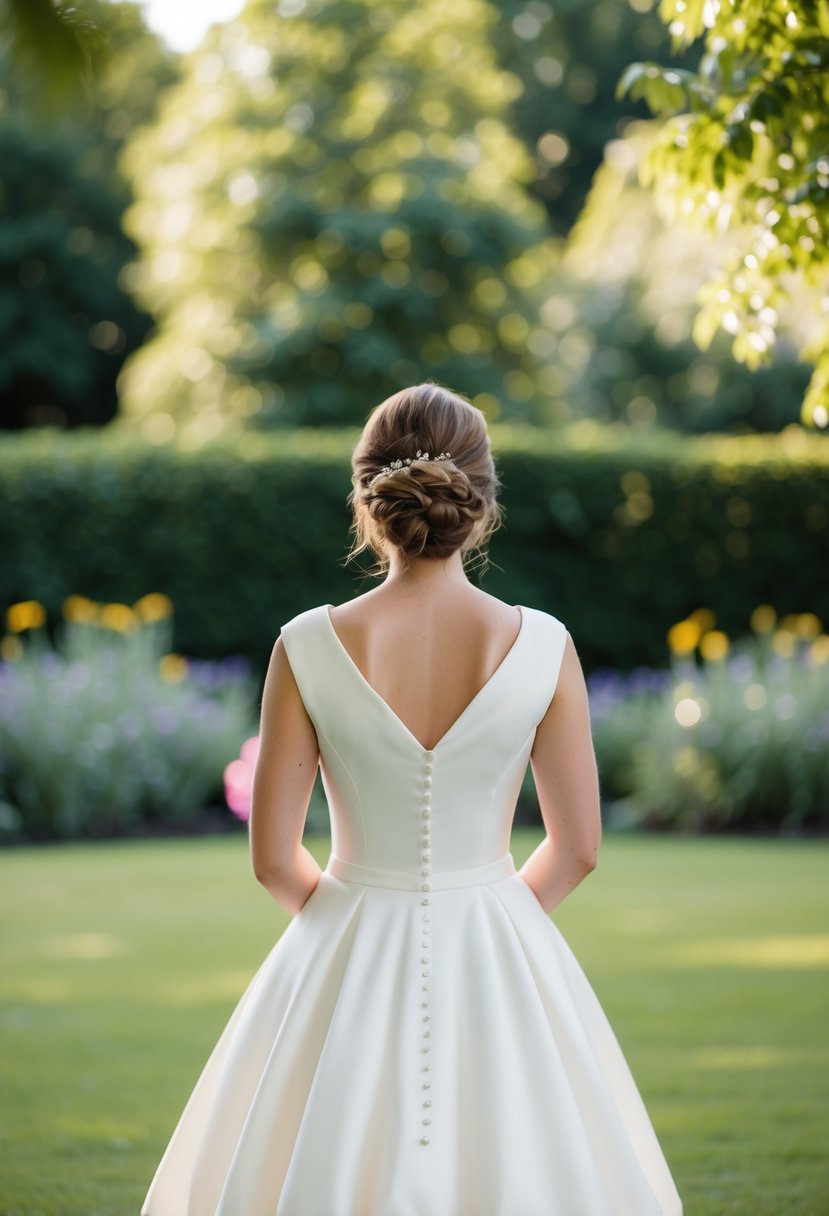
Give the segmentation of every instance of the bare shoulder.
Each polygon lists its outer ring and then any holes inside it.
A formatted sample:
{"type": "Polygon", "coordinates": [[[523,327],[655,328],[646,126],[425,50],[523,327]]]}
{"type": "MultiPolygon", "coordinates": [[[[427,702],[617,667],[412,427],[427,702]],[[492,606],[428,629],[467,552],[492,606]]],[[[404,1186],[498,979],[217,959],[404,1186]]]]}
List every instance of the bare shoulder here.
{"type": "Polygon", "coordinates": [[[517,605],[510,604],[488,593],[476,588],[471,588],[477,599],[483,613],[488,615],[493,624],[502,623],[507,627],[520,623],[520,610],[517,605]]]}
{"type": "Polygon", "coordinates": [[[382,602],[378,606],[377,599],[378,587],[373,589],[340,604],[327,607],[330,619],[336,624],[358,624],[366,621],[378,607],[382,610],[382,602]]]}
{"type": "Polygon", "coordinates": [[[554,723],[564,715],[575,711],[579,713],[586,712],[588,697],[586,681],[579,654],[572,636],[564,626],[564,644],[554,692],[544,719],[544,723],[554,723]]]}
{"type": "Polygon", "coordinates": [[[276,638],[273,645],[266,675],[265,696],[273,689],[275,680],[283,689],[286,684],[296,686],[296,681],[283,636],[279,634],[276,638]]]}

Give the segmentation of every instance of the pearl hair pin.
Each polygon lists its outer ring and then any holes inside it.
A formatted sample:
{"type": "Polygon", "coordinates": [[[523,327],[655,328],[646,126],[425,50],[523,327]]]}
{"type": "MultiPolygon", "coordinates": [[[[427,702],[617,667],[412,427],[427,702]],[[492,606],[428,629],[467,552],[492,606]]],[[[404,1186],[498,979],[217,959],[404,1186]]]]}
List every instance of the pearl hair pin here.
{"type": "MultiPolygon", "coordinates": [[[[392,472],[411,465],[414,460],[424,460],[428,461],[430,457],[429,453],[418,449],[415,458],[410,458],[398,459],[383,467],[379,472],[384,475],[390,475],[392,472]]],[[[447,451],[441,453],[432,459],[439,460],[446,460],[451,457],[451,453],[447,451]]]]}

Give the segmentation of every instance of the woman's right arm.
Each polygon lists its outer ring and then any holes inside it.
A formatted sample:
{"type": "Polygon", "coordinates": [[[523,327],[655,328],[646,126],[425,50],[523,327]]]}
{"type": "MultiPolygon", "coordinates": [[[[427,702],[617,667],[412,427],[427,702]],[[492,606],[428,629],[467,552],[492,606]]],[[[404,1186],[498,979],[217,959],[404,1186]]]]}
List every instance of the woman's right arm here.
{"type": "Polygon", "coordinates": [[[537,729],[530,757],[546,837],[517,872],[533,891],[544,910],[549,913],[596,867],[601,835],[599,780],[591,729],[587,689],[581,665],[572,639],[568,631],[556,691],[544,716],[537,729]]]}

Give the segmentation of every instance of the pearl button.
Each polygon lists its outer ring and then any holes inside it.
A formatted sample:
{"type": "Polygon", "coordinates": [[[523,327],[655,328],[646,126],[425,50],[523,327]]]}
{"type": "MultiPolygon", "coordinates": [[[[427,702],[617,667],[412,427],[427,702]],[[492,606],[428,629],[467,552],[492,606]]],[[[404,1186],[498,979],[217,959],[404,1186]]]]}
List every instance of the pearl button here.
{"type": "Polygon", "coordinates": [[[424,1125],[428,1125],[431,1123],[431,1119],[427,1117],[422,1120],[422,1124],[424,1125]]]}
{"type": "MultiPolygon", "coordinates": [[[[418,884],[420,892],[430,892],[432,888],[431,879],[431,801],[432,771],[434,763],[434,753],[432,749],[424,752],[425,771],[423,781],[421,804],[419,810],[421,821],[421,861],[420,876],[423,880],[418,884]]],[[[432,931],[427,923],[431,918],[430,913],[425,910],[421,912],[422,934],[421,948],[425,951],[429,950],[431,943],[428,936],[432,931]]],[[[421,1010],[428,1010],[422,1014],[423,1032],[423,1039],[427,1040],[431,1038],[431,1015],[428,1011],[429,1000],[426,996],[421,1002],[421,1010]]],[[[430,977],[429,963],[431,958],[427,952],[420,956],[422,968],[421,975],[425,981],[430,977]]],[[[424,908],[431,904],[431,897],[427,894],[423,894],[420,901],[424,908]]],[[[431,1049],[427,1041],[421,1048],[421,1052],[427,1055],[431,1049]]],[[[422,982],[421,987],[422,992],[428,992],[431,985],[427,982],[422,982]]],[[[423,1135],[420,1143],[426,1146],[429,1142],[429,1135],[423,1135]]],[[[423,1083],[423,1089],[429,1089],[431,1082],[427,1079],[423,1083]]],[[[428,1072],[432,1066],[426,1062],[423,1066],[423,1071],[428,1072]]],[[[422,1122],[427,1125],[432,1121],[426,1117],[422,1122]]],[[[431,1100],[427,1099],[423,1106],[431,1106],[431,1100]]]]}
{"type": "Polygon", "coordinates": [[[426,1108],[431,1107],[432,1104],[431,1099],[427,1099],[423,1101],[423,1107],[426,1108]]]}

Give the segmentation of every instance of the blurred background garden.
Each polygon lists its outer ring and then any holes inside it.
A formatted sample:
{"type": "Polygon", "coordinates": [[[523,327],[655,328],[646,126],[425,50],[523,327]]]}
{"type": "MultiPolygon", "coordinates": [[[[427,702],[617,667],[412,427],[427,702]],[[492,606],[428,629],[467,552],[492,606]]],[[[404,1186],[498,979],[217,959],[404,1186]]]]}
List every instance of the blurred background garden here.
{"type": "MultiPolygon", "coordinates": [[[[798,0],[418,0],[152,0],[0,0],[0,833],[4,927],[0,964],[5,1090],[0,1106],[1,1216],[116,1216],[135,1211],[205,1055],[259,961],[288,921],[249,874],[246,827],[263,677],[280,625],[314,603],[339,603],[374,586],[369,559],[348,563],[350,454],[370,408],[402,387],[431,379],[467,396],[488,417],[506,517],[491,543],[489,570],[469,577],[494,596],[551,611],[569,626],[587,677],[606,832],[600,871],[555,914],[618,1029],[691,1216],[828,1216],[829,1052],[827,1048],[829,739],[829,9],[798,0]]],[[[519,866],[543,831],[530,770],[516,812],[513,852],[519,866]]],[[[318,777],[305,840],[324,865],[329,819],[318,777]]]]}

